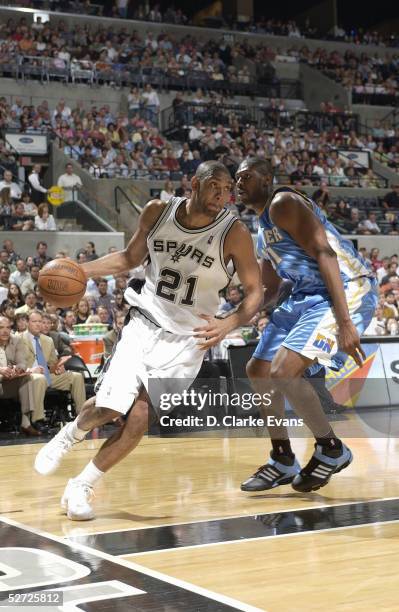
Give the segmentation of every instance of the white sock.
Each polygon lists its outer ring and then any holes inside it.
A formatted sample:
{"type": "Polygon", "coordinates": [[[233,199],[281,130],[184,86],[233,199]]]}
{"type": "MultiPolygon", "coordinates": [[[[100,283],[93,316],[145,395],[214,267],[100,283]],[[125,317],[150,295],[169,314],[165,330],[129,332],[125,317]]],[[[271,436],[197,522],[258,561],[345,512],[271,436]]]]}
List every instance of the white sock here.
{"type": "Polygon", "coordinates": [[[80,442],[84,439],[88,432],[79,428],[77,425],[77,417],[75,420],[67,425],[67,432],[70,437],[76,442],[80,442]]]}
{"type": "Polygon", "coordinates": [[[74,480],[78,480],[83,481],[93,487],[100,479],[105,473],[98,469],[92,461],[90,461],[83,470],[78,476],[76,476],[74,480]]]}
{"type": "Polygon", "coordinates": [[[21,427],[28,428],[31,424],[30,420],[29,419],[27,414],[23,413],[22,412],[21,427]]]}

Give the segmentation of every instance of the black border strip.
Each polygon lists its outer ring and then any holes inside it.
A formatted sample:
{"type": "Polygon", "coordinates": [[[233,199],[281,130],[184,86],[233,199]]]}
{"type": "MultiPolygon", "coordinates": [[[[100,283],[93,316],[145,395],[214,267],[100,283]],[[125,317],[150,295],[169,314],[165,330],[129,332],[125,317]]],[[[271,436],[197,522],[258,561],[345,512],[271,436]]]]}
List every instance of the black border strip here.
{"type": "Polygon", "coordinates": [[[388,500],[377,500],[332,506],[294,510],[271,513],[172,525],[94,534],[69,538],[71,541],[81,543],[113,555],[127,555],[230,542],[235,541],[282,536],[368,525],[386,522],[399,521],[399,498],[388,500]]]}

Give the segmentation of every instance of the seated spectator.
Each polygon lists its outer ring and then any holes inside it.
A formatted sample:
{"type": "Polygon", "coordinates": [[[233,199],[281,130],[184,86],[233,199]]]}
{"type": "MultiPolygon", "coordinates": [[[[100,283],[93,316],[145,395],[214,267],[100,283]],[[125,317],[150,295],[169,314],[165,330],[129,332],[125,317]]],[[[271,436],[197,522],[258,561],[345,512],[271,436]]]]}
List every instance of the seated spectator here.
{"type": "Polygon", "coordinates": [[[350,219],[345,222],[343,226],[346,232],[350,234],[352,234],[356,233],[360,221],[360,217],[359,210],[356,208],[352,208],[350,212],[350,219]]]}
{"type": "Polygon", "coordinates": [[[0,192],[0,224],[4,229],[8,230],[10,225],[10,221],[13,210],[13,204],[10,193],[10,187],[4,187],[0,192]]]}
{"type": "Polygon", "coordinates": [[[108,291],[108,282],[106,278],[102,278],[97,281],[98,296],[96,301],[97,303],[97,307],[104,306],[107,310],[109,314],[112,310],[112,298],[108,291]]]}
{"type": "Polygon", "coordinates": [[[219,312],[222,313],[226,313],[231,311],[238,307],[242,300],[242,296],[240,291],[238,287],[232,284],[227,290],[227,301],[220,307],[219,312]]]}
{"type": "Polygon", "coordinates": [[[364,331],[364,335],[368,336],[381,335],[386,335],[385,319],[383,309],[380,305],[377,305],[374,316],[366,330],[364,331]]]}
{"type": "Polygon", "coordinates": [[[0,192],[5,188],[9,188],[12,200],[17,201],[21,201],[22,192],[18,184],[13,181],[13,176],[11,171],[5,169],[3,179],[0,183],[0,192]]]}
{"type": "Polygon", "coordinates": [[[10,321],[11,325],[14,325],[15,317],[15,306],[13,302],[9,300],[5,300],[1,303],[0,308],[0,314],[5,317],[10,321]]]}
{"type": "Polygon", "coordinates": [[[53,215],[49,213],[49,208],[47,204],[43,203],[38,206],[38,213],[35,219],[35,229],[42,231],[56,231],[57,227],[53,215]]]}
{"type": "Polygon", "coordinates": [[[112,312],[107,309],[106,306],[98,306],[97,311],[97,315],[99,319],[99,322],[104,325],[107,325],[108,329],[112,329],[112,321],[113,317],[112,312]]]}
{"type": "Polygon", "coordinates": [[[107,332],[103,338],[104,344],[104,359],[107,359],[112,353],[115,344],[124,325],[125,314],[120,312],[115,314],[114,323],[111,330],[107,332]]]}
{"type": "Polygon", "coordinates": [[[366,219],[361,221],[358,225],[358,232],[363,235],[374,234],[378,234],[382,232],[376,221],[377,217],[376,213],[369,211],[366,219]]]}
{"type": "Polygon", "coordinates": [[[124,292],[118,289],[115,289],[113,293],[113,298],[114,300],[113,305],[113,309],[114,313],[122,313],[125,317],[128,309],[128,305],[124,300],[124,292]]]}
{"type": "Polygon", "coordinates": [[[43,241],[39,241],[36,246],[36,256],[34,256],[33,260],[34,264],[40,267],[41,268],[47,263],[53,259],[47,255],[47,251],[48,247],[47,243],[43,241]]]}
{"type": "Polygon", "coordinates": [[[16,283],[10,283],[9,288],[7,299],[14,305],[14,308],[19,308],[23,306],[25,302],[21,291],[19,287],[16,283]]]}
{"type": "MultiPolygon", "coordinates": [[[[3,242],[3,248],[8,254],[8,265],[10,266],[15,265],[16,261],[16,260],[20,258],[20,255],[19,255],[15,252],[13,242],[8,239],[3,242]]],[[[11,269],[10,267],[10,271],[12,271],[11,269]]]]}
{"type": "Polygon", "coordinates": [[[58,324],[58,319],[57,315],[51,315],[43,312],[42,317],[42,333],[49,337],[53,340],[55,349],[58,357],[72,355],[72,350],[70,346],[70,343],[66,342],[65,335],[53,329],[54,323],[58,324]]]}
{"type": "Polygon", "coordinates": [[[36,217],[37,213],[37,208],[36,204],[33,203],[30,196],[28,192],[24,191],[23,195],[22,193],[21,201],[24,206],[24,212],[27,217],[36,217]]]}
{"type": "Polygon", "coordinates": [[[340,199],[337,203],[335,209],[330,213],[330,219],[335,222],[335,221],[340,222],[344,222],[350,219],[350,213],[351,207],[344,199],[340,199]]]}
{"type": "Polygon", "coordinates": [[[10,271],[8,267],[3,265],[0,269],[0,288],[2,288],[6,290],[6,295],[8,292],[10,284],[9,279],[10,275],[10,271]]]}
{"type": "Polygon", "coordinates": [[[94,242],[90,241],[89,240],[86,244],[85,250],[86,256],[86,261],[93,261],[97,259],[98,259],[98,255],[97,255],[94,242]]]}
{"type": "Polygon", "coordinates": [[[17,314],[21,313],[28,314],[32,311],[36,309],[37,302],[38,302],[36,294],[33,290],[33,292],[30,292],[30,291],[26,293],[25,298],[24,297],[25,302],[23,306],[17,308],[15,312],[17,314]]]}
{"type": "Polygon", "coordinates": [[[380,251],[378,248],[372,248],[370,252],[370,262],[372,266],[374,271],[377,271],[383,264],[382,260],[379,259],[379,255],[380,251]]]}
{"type": "Polygon", "coordinates": [[[387,268],[386,274],[381,278],[380,285],[383,286],[390,282],[390,278],[397,276],[398,270],[398,263],[394,261],[391,260],[388,265],[387,268]]]}
{"type": "Polygon", "coordinates": [[[76,324],[85,324],[91,312],[90,306],[87,297],[83,297],[74,308],[74,312],[76,319],[76,324]]]}
{"type": "Polygon", "coordinates": [[[392,291],[386,291],[385,294],[385,300],[383,308],[383,314],[385,318],[390,318],[392,317],[397,318],[399,315],[398,306],[396,302],[395,293],[392,291]]]}
{"type": "Polygon", "coordinates": [[[20,287],[22,295],[25,296],[28,291],[34,291],[35,286],[37,285],[40,271],[40,267],[34,263],[29,270],[29,278],[23,281],[20,287]]]}
{"type": "Polygon", "coordinates": [[[319,188],[313,193],[312,198],[323,210],[326,210],[330,202],[330,195],[327,184],[323,181],[322,181],[319,188]]]}
{"type": "Polygon", "coordinates": [[[27,436],[35,436],[40,434],[32,425],[30,420],[30,416],[35,410],[31,377],[27,374],[23,375],[27,370],[27,354],[23,340],[20,337],[11,335],[11,322],[5,317],[0,315],[0,398],[18,399],[20,403],[22,416],[21,425],[21,432],[27,436]]]}
{"type": "Polygon", "coordinates": [[[16,336],[17,335],[19,335],[26,331],[28,327],[28,315],[24,313],[19,313],[15,315],[14,327],[16,336]]]}
{"type": "Polygon", "coordinates": [[[10,229],[14,231],[31,231],[34,227],[34,222],[32,218],[26,216],[24,212],[24,206],[21,202],[14,205],[14,211],[10,219],[10,229]]]}
{"type": "Polygon", "coordinates": [[[64,366],[57,358],[53,340],[42,333],[43,325],[42,313],[34,311],[29,314],[28,329],[21,335],[27,351],[27,367],[32,376],[34,400],[33,426],[39,430],[45,425],[44,402],[45,393],[48,387],[60,390],[70,390],[77,412],[79,413],[86,398],[84,382],[82,374],[70,371],[66,371],[64,366]]]}
{"type": "Polygon", "coordinates": [[[76,318],[75,313],[71,310],[67,310],[65,313],[62,327],[62,331],[67,334],[70,335],[74,335],[74,333],[73,326],[76,325],[76,318]]]}
{"type": "Polygon", "coordinates": [[[166,182],[165,180],[164,186],[160,194],[160,198],[163,202],[167,202],[173,197],[175,192],[172,181],[171,180],[167,180],[166,182]]]}
{"type": "Polygon", "coordinates": [[[386,194],[383,199],[382,204],[383,208],[388,211],[392,210],[395,211],[399,210],[399,183],[397,183],[392,185],[392,191],[386,194]]]}
{"type": "Polygon", "coordinates": [[[27,269],[25,260],[22,258],[18,258],[16,262],[16,267],[15,271],[10,274],[10,282],[16,284],[20,287],[22,286],[23,282],[29,279],[30,275],[27,269]]]}

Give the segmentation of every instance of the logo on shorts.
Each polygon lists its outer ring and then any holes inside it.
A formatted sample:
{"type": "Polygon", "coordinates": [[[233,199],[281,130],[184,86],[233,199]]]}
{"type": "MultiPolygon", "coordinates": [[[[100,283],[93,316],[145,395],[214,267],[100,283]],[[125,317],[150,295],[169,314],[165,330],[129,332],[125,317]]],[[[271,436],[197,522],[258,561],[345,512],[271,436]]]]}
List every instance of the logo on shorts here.
{"type": "Polygon", "coordinates": [[[327,353],[331,353],[332,350],[335,344],[335,340],[331,339],[332,338],[327,338],[323,335],[319,333],[318,333],[314,342],[313,341],[313,346],[327,353]]]}

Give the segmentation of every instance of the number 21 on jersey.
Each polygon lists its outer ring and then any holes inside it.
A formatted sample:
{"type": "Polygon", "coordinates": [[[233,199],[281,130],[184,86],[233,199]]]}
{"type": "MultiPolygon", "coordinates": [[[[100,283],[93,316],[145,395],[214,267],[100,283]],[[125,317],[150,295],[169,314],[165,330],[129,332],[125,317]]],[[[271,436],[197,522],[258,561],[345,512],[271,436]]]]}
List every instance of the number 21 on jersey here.
{"type": "Polygon", "coordinates": [[[193,276],[185,277],[178,271],[167,267],[160,270],[160,277],[157,282],[156,289],[156,295],[173,303],[176,303],[178,291],[183,287],[183,297],[181,297],[178,303],[180,305],[193,306],[195,301],[194,295],[199,277],[193,276]]]}

